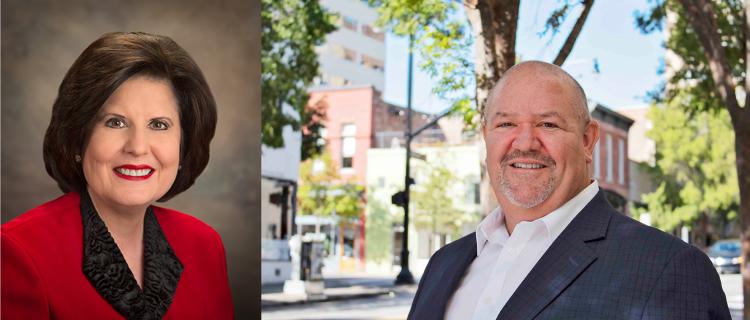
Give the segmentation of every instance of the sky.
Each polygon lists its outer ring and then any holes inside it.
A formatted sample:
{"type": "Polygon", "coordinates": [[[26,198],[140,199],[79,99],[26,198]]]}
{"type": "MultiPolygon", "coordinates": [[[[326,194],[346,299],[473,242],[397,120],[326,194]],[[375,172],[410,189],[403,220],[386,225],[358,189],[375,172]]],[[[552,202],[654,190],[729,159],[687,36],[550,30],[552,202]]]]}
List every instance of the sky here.
{"type": "MultiPolygon", "coordinates": [[[[590,99],[616,110],[649,105],[645,95],[665,80],[656,72],[662,63],[665,52],[663,46],[664,34],[658,31],[644,36],[635,26],[635,11],[648,11],[650,5],[647,0],[627,1],[596,1],[570,55],[562,67],[579,81],[590,99]],[[594,72],[594,61],[598,61],[599,73],[594,72]]],[[[559,0],[543,0],[539,1],[521,1],[520,16],[517,34],[516,50],[522,60],[539,60],[551,62],[554,58],[581,11],[580,6],[569,14],[560,32],[553,37],[549,34],[541,36],[546,20],[552,11],[563,3],[559,0]]],[[[406,106],[407,39],[388,34],[386,38],[386,56],[384,100],[397,105],[406,106]]],[[[412,103],[415,110],[437,113],[447,108],[448,104],[431,93],[432,81],[428,75],[419,71],[417,65],[421,58],[415,55],[415,73],[413,81],[414,90],[412,103]]]]}

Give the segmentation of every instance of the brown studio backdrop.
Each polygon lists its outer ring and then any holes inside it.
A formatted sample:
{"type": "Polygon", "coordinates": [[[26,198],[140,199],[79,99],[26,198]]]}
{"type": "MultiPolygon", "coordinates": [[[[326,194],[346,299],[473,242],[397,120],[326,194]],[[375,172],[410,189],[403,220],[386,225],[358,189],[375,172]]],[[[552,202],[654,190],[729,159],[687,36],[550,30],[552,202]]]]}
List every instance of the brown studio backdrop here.
{"type": "Polygon", "coordinates": [[[138,1],[106,2],[95,0],[41,1],[9,0],[2,2],[1,126],[1,210],[3,223],[36,206],[62,195],[55,183],[46,173],[42,157],[43,136],[50,119],[52,106],[59,85],[65,73],[84,48],[104,33],[114,31],[141,31],[169,36],[187,51],[202,69],[217,102],[218,112],[217,131],[211,145],[211,159],[205,171],[188,191],[161,205],[192,214],[213,227],[221,234],[227,252],[229,275],[236,315],[240,319],[259,318],[260,312],[259,182],[260,178],[260,1],[138,1]]]}

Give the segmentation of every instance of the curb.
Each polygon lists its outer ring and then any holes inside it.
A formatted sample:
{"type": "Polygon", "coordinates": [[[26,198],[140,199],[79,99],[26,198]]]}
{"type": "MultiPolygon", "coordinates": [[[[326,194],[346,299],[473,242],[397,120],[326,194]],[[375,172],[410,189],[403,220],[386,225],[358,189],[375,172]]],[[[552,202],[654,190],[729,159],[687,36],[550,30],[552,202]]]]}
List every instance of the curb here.
{"type": "Polygon", "coordinates": [[[323,302],[347,300],[368,298],[382,295],[391,294],[397,292],[392,288],[390,289],[379,289],[368,292],[348,294],[327,294],[325,299],[315,300],[300,299],[287,301],[269,300],[263,299],[261,296],[261,310],[266,311],[296,305],[315,304],[323,302]]]}

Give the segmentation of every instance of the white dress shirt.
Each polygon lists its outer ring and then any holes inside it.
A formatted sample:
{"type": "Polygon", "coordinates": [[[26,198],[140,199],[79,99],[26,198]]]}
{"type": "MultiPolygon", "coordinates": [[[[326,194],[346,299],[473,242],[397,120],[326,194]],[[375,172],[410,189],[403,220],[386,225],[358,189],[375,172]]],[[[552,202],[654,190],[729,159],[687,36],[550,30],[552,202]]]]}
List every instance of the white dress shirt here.
{"type": "Polygon", "coordinates": [[[555,240],[575,217],[594,197],[598,191],[598,183],[594,181],[565,204],[541,218],[533,221],[523,221],[517,224],[512,234],[508,234],[503,213],[500,208],[494,209],[479,225],[476,232],[477,246],[477,257],[468,268],[459,286],[449,301],[446,310],[446,319],[496,319],[499,313],[527,275],[555,240]]]}

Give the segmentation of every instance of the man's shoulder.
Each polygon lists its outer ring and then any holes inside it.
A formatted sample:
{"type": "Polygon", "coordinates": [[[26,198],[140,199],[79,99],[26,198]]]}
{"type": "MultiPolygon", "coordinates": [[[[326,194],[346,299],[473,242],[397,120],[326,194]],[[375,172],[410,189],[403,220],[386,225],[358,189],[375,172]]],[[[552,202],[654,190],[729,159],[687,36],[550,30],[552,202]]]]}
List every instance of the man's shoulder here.
{"type": "Polygon", "coordinates": [[[609,229],[608,236],[626,239],[641,239],[644,241],[662,244],[665,245],[683,247],[687,247],[689,244],[674,236],[651,226],[646,225],[628,216],[618,212],[617,214],[613,215],[609,229]]]}
{"type": "Polygon", "coordinates": [[[607,235],[608,240],[618,243],[618,247],[627,250],[632,250],[642,252],[647,252],[652,256],[661,256],[669,260],[679,253],[692,249],[697,249],[680,239],[672,235],[651,226],[646,225],[623,214],[617,213],[612,218],[607,235]]]}

